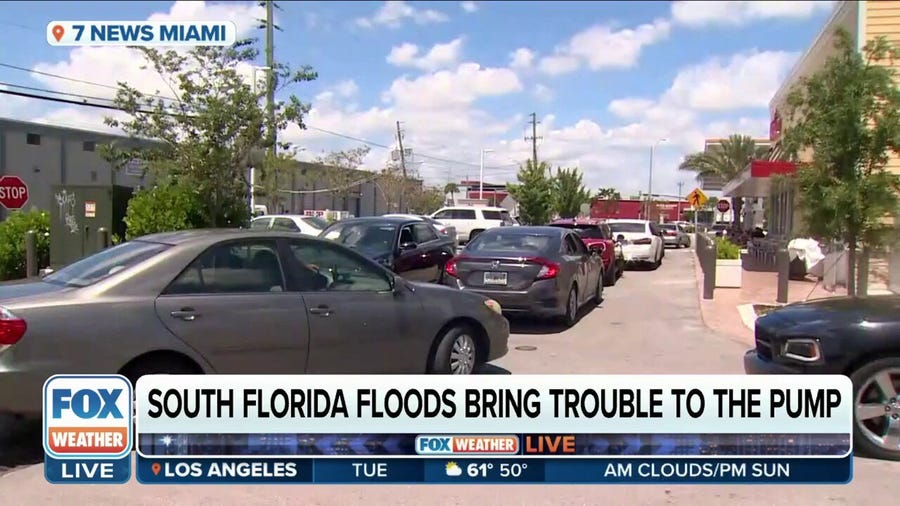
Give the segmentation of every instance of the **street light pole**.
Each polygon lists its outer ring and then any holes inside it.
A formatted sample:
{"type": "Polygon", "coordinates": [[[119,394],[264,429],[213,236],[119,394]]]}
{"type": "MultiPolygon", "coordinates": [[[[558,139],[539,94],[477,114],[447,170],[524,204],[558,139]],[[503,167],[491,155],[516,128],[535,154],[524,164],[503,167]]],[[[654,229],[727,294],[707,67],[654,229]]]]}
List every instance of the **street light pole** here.
{"type": "Polygon", "coordinates": [[[649,172],[648,185],[648,197],[646,211],[647,220],[651,220],[652,202],[652,191],[653,169],[654,155],[655,149],[658,145],[667,141],[667,138],[659,138],[650,148],[649,172]]]}
{"type": "Polygon", "coordinates": [[[480,168],[479,191],[479,200],[483,200],[484,173],[484,161],[485,153],[493,152],[493,149],[482,148],[481,152],[480,161],[480,168]]]}

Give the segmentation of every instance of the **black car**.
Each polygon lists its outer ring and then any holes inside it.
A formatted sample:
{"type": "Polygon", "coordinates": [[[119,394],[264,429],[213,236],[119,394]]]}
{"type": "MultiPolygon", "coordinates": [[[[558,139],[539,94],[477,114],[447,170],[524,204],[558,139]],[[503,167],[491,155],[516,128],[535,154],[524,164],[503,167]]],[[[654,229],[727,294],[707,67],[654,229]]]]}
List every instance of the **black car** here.
{"type": "Polygon", "coordinates": [[[321,232],[320,237],[335,241],[373,259],[409,280],[423,282],[441,282],[446,262],[453,257],[455,251],[453,241],[446,237],[438,235],[434,227],[427,222],[416,219],[389,217],[364,217],[344,220],[334,223],[321,232]]]}
{"type": "Polygon", "coordinates": [[[459,255],[446,264],[445,283],[457,288],[478,293],[496,300],[504,312],[524,314],[549,318],[559,318],[569,327],[576,322],[579,309],[589,303],[600,304],[603,296],[603,266],[599,246],[592,248],[587,247],[577,233],[569,229],[549,226],[530,226],[526,227],[499,227],[486,230],[470,241],[459,255]]]}
{"type": "Polygon", "coordinates": [[[757,319],[755,327],[756,348],[745,353],[744,362],[745,371],[750,374],[840,374],[848,376],[854,384],[854,450],[880,458],[900,461],[900,352],[900,294],[883,296],[830,298],[785,306],[757,319]]]}

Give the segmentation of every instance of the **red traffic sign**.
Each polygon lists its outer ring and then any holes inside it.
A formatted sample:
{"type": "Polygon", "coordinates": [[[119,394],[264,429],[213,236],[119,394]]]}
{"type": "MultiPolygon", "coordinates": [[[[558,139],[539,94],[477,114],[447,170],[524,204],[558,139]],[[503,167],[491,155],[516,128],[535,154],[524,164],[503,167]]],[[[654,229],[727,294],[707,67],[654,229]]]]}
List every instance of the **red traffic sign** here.
{"type": "Polygon", "coordinates": [[[719,212],[724,213],[729,211],[730,209],[730,202],[727,200],[722,199],[724,200],[719,200],[716,205],[716,208],[719,212]]]}
{"type": "Polygon", "coordinates": [[[28,188],[24,181],[18,176],[7,176],[0,177],[0,204],[9,209],[20,209],[25,205],[28,200],[28,188]]]}

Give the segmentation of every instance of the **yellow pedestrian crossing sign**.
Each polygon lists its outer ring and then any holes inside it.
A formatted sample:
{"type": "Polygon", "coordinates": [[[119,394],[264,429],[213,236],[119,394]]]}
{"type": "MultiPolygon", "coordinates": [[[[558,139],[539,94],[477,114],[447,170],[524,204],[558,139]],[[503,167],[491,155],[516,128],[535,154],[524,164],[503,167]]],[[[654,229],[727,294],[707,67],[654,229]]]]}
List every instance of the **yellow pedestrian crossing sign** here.
{"type": "Polygon", "coordinates": [[[695,209],[699,209],[703,207],[707,202],[708,198],[699,188],[695,188],[692,192],[689,193],[687,197],[688,201],[695,209]]]}

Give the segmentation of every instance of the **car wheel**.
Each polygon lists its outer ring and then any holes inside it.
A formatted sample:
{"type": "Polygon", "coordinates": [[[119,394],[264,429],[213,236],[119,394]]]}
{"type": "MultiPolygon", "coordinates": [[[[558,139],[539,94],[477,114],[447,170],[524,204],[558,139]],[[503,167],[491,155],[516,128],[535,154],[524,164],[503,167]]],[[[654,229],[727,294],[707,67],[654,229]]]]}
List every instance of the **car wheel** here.
{"type": "Polygon", "coordinates": [[[472,374],[477,364],[478,354],[477,340],[471,328],[462,325],[451,328],[444,333],[436,350],[433,358],[430,372],[436,374],[448,374],[465,375],[472,374]]]}
{"type": "Polygon", "coordinates": [[[851,374],[854,391],[854,448],[869,456],[887,460],[900,460],[900,396],[898,392],[900,381],[900,357],[891,357],[872,362],[860,368],[851,374]]]}
{"type": "Polygon", "coordinates": [[[595,291],[594,297],[594,301],[596,305],[600,305],[603,300],[603,294],[605,283],[606,278],[605,274],[599,278],[597,284],[595,291]]]}
{"type": "Polygon", "coordinates": [[[610,286],[610,287],[615,285],[619,276],[618,270],[616,262],[611,262],[610,266],[608,270],[604,272],[602,279],[602,284],[605,286],[610,286]]]}
{"type": "Polygon", "coordinates": [[[562,319],[562,323],[567,327],[570,327],[574,325],[576,321],[579,307],[578,302],[577,289],[574,285],[570,290],[567,299],[565,312],[562,319]]]}

